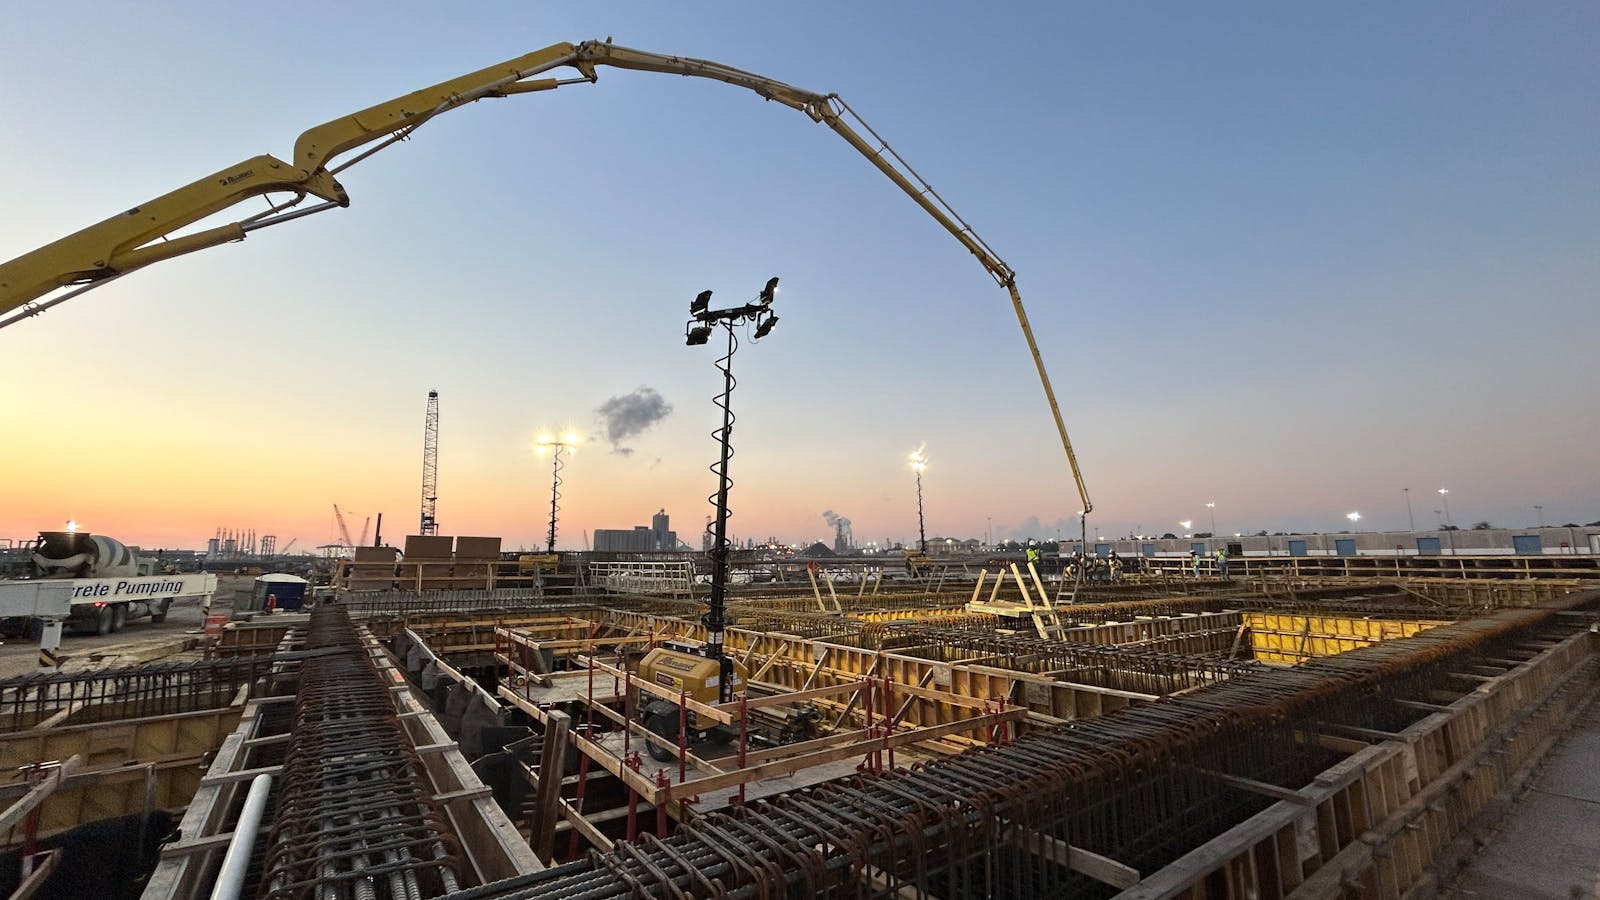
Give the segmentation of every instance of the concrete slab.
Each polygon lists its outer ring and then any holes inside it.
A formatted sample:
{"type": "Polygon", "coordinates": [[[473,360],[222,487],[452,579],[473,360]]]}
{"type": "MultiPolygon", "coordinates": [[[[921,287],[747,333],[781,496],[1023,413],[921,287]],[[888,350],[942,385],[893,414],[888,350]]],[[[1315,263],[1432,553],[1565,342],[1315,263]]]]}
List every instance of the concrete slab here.
{"type": "Polygon", "coordinates": [[[1600,765],[1600,703],[1592,703],[1580,714],[1569,736],[1552,751],[1541,771],[1504,820],[1500,830],[1442,896],[1454,900],[1562,900],[1569,898],[1600,898],[1600,765]]]}

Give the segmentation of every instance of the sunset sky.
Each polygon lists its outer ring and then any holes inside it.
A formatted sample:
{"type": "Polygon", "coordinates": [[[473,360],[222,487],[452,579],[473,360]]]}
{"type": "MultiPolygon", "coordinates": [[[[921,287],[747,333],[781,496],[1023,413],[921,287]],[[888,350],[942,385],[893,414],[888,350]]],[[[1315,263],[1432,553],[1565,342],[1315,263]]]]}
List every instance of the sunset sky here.
{"type": "MultiPolygon", "coordinates": [[[[1091,520],[1106,534],[1176,530],[1182,518],[1228,531],[1340,529],[1353,509],[1373,528],[1404,528],[1409,486],[1418,526],[1429,526],[1443,485],[1456,523],[1562,523],[1600,520],[1600,4],[1574,3],[1100,4],[486,4],[461,13],[439,3],[61,3],[9,13],[0,51],[0,259],[8,259],[260,152],[285,157],[304,128],[554,42],[610,37],[626,46],[716,60],[847,99],[1015,269],[1097,509],[1091,520]]],[[[906,454],[925,442],[929,535],[1050,537],[1080,506],[1006,294],[957,243],[826,127],[746,91],[709,81],[603,69],[599,81],[452,111],[341,177],[353,205],[141,271],[0,333],[0,538],[24,538],[67,521],[147,547],[200,547],[217,527],[253,528],[307,548],[333,539],[332,503],[361,518],[382,511],[392,541],[417,528],[424,398],[442,396],[439,518],[444,534],[503,535],[510,547],[543,543],[550,469],[531,447],[540,429],[576,429],[586,444],[566,470],[560,545],[579,549],[585,531],[645,524],[659,507],[697,548],[713,477],[717,346],[684,347],[686,303],[709,287],[718,306],[748,301],[770,275],[782,276],[776,332],[739,352],[732,530],[740,537],[825,538],[824,509],[852,518],[857,541],[916,538],[916,500],[906,454]],[[605,439],[599,407],[647,386],[671,411],[618,448],[605,439]]]]}

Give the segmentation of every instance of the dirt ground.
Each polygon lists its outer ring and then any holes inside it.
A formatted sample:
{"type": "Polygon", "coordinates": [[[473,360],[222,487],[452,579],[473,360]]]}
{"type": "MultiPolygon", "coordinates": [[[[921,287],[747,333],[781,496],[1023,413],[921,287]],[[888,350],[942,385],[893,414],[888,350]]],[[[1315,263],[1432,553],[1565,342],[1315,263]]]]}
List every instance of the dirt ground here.
{"type": "MultiPolygon", "coordinates": [[[[203,617],[199,600],[188,600],[172,605],[165,623],[153,624],[148,617],[127,623],[120,632],[104,636],[64,634],[59,651],[67,657],[63,670],[69,671],[150,661],[148,655],[161,652],[165,645],[180,647],[185,639],[196,639],[203,635],[203,617]]],[[[37,664],[38,641],[26,638],[12,638],[0,645],[0,679],[40,672],[37,664]]],[[[235,589],[248,589],[253,579],[248,576],[218,575],[218,589],[211,608],[212,615],[231,613],[235,589]]],[[[161,655],[158,660],[199,659],[199,652],[191,650],[161,655]]]]}

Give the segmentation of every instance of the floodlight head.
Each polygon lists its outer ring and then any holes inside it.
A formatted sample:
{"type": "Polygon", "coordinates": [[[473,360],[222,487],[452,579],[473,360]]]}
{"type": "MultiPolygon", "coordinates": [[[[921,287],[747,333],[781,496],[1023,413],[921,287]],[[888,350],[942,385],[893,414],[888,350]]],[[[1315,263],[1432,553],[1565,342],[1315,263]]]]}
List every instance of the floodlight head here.
{"type": "Polygon", "coordinates": [[[691,315],[697,315],[707,310],[713,293],[711,290],[706,290],[699,293],[695,299],[690,303],[689,310],[691,315]]]}
{"type": "Polygon", "coordinates": [[[779,317],[775,315],[769,315],[758,324],[754,334],[755,339],[760,339],[766,337],[773,329],[779,320],[779,317]]]}
{"type": "Polygon", "coordinates": [[[768,280],[760,294],[759,299],[762,305],[770,305],[773,301],[777,287],[779,283],[779,278],[775,276],[768,280]]]}
{"type": "Polygon", "coordinates": [[[703,345],[707,343],[713,329],[711,325],[700,325],[688,329],[686,333],[686,346],[692,346],[703,345]]]}

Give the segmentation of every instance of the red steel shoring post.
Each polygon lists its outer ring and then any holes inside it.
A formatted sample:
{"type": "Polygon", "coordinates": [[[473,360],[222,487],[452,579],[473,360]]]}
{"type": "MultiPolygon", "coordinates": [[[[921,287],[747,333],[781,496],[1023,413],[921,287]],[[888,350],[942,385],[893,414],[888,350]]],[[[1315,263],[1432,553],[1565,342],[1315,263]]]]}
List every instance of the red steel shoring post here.
{"type": "MultiPolygon", "coordinates": [[[[578,778],[573,807],[581,813],[584,798],[590,759],[587,753],[583,753],[580,758],[578,778]]],[[[578,842],[579,836],[576,828],[571,831],[568,854],[569,858],[575,858],[578,853],[578,842]]],[[[585,738],[591,737],[592,732],[585,734],[585,738]]]]}
{"type": "MultiPolygon", "coordinates": [[[[874,736],[874,707],[873,702],[874,686],[869,675],[862,690],[864,697],[863,706],[868,741],[874,736]]],[[[878,770],[877,763],[878,751],[869,751],[866,758],[867,766],[874,771],[878,770]]]]}
{"type": "MultiPolygon", "coordinates": [[[[740,728],[739,733],[738,758],[738,768],[742,771],[746,764],[747,740],[747,695],[741,695],[739,701],[740,728]]],[[[742,780],[739,785],[739,790],[736,805],[741,807],[745,805],[746,797],[746,783],[742,780]]]]}
{"type": "MultiPolygon", "coordinates": [[[[524,672],[531,671],[529,652],[529,648],[524,644],[519,644],[520,652],[519,654],[524,672]]],[[[532,680],[524,676],[523,686],[524,690],[524,697],[531,700],[531,694],[532,680]]]]}
{"type": "Polygon", "coordinates": [[[686,690],[680,690],[678,747],[679,753],[679,784],[683,783],[686,779],[687,755],[687,708],[686,704],[687,698],[686,690]]]}
{"type": "MultiPolygon", "coordinates": [[[[627,840],[631,842],[637,839],[637,809],[639,794],[630,781],[625,783],[628,794],[627,840]]],[[[636,774],[640,771],[641,761],[638,753],[633,753],[624,758],[624,763],[636,774]]]]}
{"type": "Polygon", "coordinates": [[[887,749],[889,771],[893,772],[895,767],[894,746],[888,742],[893,733],[894,724],[892,710],[895,706],[890,679],[886,675],[883,680],[884,697],[883,710],[885,727],[884,736],[884,742],[887,749]]]}
{"type": "Polygon", "coordinates": [[[625,758],[631,751],[631,731],[633,720],[633,691],[631,685],[631,672],[625,672],[624,713],[624,754],[625,758]]]}
{"type": "Polygon", "coordinates": [[[656,774],[657,785],[661,792],[661,796],[657,804],[657,838],[665,838],[667,834],[667,808],[671,800],[671,781],[664,768],[657,768],[656,774]]]}

